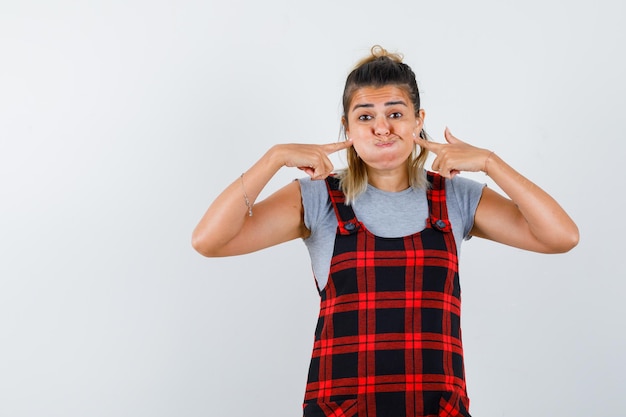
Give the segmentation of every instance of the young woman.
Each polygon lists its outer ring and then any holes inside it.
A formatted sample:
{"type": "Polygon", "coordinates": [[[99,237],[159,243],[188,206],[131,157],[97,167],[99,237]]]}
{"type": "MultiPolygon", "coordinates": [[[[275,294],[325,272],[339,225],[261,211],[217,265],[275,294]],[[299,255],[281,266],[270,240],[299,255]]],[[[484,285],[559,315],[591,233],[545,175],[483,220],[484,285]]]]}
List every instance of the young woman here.
{"type": "Polygon", "coordinates": [[[453,136],[447,128],[444,133],[446,143],[431,143],[423,129],[425,115],[413,71],[401,59],[376,45],[348,76],[343,97],[343,125],[346,141],[324,145],[302,144],[275,144],[262,158],[224,190],[211,205],[193,232],[193,247],[207,257],[240,255],[302,237],[309,251],[321,299],[320,311],[304,402],[304,416],[416,417],[421,416],[469,416],[466,390],[460,324],[460,295],[457,249],[465,238],[475,236],[536,252],[551,253],[566,252],[576,245],[579,237],[576,225],[554,199],[504,162],[496,153],[469,145],[453,136]],[[310,176],[290,183],[261,202],[255,202],[259,193],[277,171],[284,167],[298,167],[310,176]],[[485,171],[506,194],[507,198],[473,181],[455,175],[462,171],[485,171]],[[328,154],[347,150],[347,168],[335,174],[328,154]],[[428,151],[436,154],[430,173],[423,170],[428,151]]]}

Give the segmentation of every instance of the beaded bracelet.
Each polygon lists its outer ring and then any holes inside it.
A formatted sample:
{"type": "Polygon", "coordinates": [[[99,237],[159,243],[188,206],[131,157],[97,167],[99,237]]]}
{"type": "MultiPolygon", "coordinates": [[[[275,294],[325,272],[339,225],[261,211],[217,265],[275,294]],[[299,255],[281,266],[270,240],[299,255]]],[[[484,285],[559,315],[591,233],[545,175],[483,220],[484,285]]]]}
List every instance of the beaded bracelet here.
{"type": "Polygon", "coordinates": [[[252,210],[252,206],[250,203],[249,199],[245,190],[245,188],[243,180],[244,173],[242,173],[240,177],[243,193],[243,198],[244,196],[245,203],[248,209],[248,215],[250,218],[253,214],[252,210]]]}

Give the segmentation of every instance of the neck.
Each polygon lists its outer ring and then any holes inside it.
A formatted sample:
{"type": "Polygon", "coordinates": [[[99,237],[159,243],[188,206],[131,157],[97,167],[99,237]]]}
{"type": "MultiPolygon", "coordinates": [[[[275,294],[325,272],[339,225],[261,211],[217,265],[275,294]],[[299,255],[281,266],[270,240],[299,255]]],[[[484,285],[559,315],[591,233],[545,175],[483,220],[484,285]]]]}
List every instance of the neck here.
{"type": "Polygon", "coordinates": [[[368,183],[380,190],[391,192],[403,191],[409,187],[409,177],[406,165],[389,171],[383,171],[374,169],[370,167],[367,168],[368,176],[368,183]]]}

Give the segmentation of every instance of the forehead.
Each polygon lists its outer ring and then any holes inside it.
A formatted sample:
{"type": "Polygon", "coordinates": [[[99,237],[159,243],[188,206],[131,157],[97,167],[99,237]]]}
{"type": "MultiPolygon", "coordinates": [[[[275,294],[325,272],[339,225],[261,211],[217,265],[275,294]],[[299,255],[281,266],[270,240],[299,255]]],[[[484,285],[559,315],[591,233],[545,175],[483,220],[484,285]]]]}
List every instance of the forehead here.
{"type": "Polygon", "coordinates": [[[408,93],[404,88],[394,85],[387,85],[389,86],[375,87],[362,87],[355,90],[352,96],[349,106],[351,110],[357,105],[371,104],[376,105],[394,102],[402,101],[408,106],[412,106],[413,104],[408,93]]]}

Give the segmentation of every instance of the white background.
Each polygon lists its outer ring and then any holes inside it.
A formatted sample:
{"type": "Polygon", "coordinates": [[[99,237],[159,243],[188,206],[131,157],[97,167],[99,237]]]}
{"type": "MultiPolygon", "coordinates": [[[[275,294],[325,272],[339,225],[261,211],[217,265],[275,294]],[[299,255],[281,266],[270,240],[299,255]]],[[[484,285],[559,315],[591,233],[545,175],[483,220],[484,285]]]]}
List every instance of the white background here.
{"type": "MultiPolygon", "coordinates": [[[[305,247],[299,240],[243,257],[207,260],[194,252],[190,244],[191,231],[210,202],[273,144],[283,142],[329,143],[338,139],[341,94],[346,74],[374,43],[403,54],[418,76],[428,133],[440,142],[445,125],[465,141],[492,150],[556,197],[581,227],[580,245],[565,255],[537,255],[475,239],[464,245],[461,272],[464,301],[463,323],[469,396],[474,416],[625,416],[623,397],[625,367],[623,237],[626,232],[623,208],[624,156],[626,7],[623,1],[365,1],[147,1],[1,0],[0,13],[0,416],[299,416],[319,303],[305,247]]],[[[303,173],[286,168],[267,186],[264,196],[303,173]]]]}

